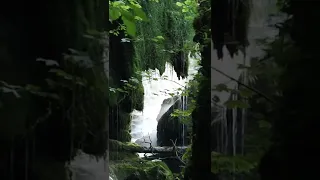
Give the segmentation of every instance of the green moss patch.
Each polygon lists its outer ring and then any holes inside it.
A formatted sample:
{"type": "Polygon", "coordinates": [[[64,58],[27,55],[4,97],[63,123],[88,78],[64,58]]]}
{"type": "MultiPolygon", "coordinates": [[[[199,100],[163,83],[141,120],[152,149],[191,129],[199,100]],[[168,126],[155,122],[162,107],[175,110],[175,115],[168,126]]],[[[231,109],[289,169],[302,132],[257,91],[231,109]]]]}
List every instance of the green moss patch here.
{"type": "Polygon", "coordinates": [[[134,175],[140,179],[138,180],[173,180],[174,176],[166,164],[160,161],[155,162],[143,160],[138,157],[137,153],[132,153],[142,148],[138,145],[134,143],[125,143],[115,140],[110,140],[109,143],[110,150],[109,154],[110,164],[110,171],[116,176],[118,180],[123,180],[130,176],[134,175]]]}
{"type": "Polygon", "coordinates": [[[111,140],[110,138],[109,143],[109,147],[110,151],[118,151],[116,152],[125,151],[133,152],[142,151],[141,149],[143,149],[138,144],[127,142],[122,142],[115,140],[111,140]]]}
{"type": "Polygon", "coordinates": [[[111,163],[110,167],[116,176],[118,180],[123,180],[130,176],[134,174],[135,176],[139,178],[139,180],[173,180],[174,176],[165,163],[159,161],[157,162],[145,161],[138,158],[134,159],[132,159],[114,162],[111,163]]]}

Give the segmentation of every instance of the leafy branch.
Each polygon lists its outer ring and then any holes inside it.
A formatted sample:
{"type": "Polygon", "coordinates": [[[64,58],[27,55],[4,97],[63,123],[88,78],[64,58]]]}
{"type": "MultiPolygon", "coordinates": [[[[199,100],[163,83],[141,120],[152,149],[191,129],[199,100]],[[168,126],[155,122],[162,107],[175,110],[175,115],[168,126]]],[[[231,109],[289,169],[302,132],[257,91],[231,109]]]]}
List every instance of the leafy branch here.
{"type": "Polygon", "coordinates": [[[240,85],[252,91],[253,92],[254,92],[264,98],[268,101],[272,103],[277,103],[274,100],[258,90],[245,84],[234,78],[230,76],[218,69],[214,67],[210,67],[214,70],[218,72],[231,80],[236,82],[240,85]]]}
{"type": "Polygon", "coordinates": [[[193,21],[193,19],[197,16],[197,12],[198,4],[196,0],[186,0],[183,2],[176,2],[176,5],[181,8],[182,13],[186,14],[185,19],[188,20],[193,21]]]}
{"type": "MultiPolygon", "coordinates": [[[[136,21],[147,21],[148,19],[142,8],[137,1],[131,0],[127,0],[129,1],[109,1],[109,17],[111,22],[121,19],[125,27],[126,33],[132,37],[136,37],[136,21]]],[[[120,24],[120,31],[124,29],[120,24]]],[[[111,33],[115,33],[114,29],[111,33]]]]}

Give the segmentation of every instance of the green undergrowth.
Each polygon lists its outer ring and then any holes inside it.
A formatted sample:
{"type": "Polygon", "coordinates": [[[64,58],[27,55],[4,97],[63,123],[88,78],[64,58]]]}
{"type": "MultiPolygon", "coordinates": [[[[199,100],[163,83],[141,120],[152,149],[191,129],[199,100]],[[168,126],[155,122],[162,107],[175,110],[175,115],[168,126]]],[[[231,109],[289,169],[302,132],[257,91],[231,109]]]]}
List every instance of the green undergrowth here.
{"type": "Polygon", "coordinates": [[[126,143],[114,140],[110,140],[109,144],[110,150],[109,154],[110,164],[109,168],[113,175],[117,177],[117,180],[123,180],[130,176],[134,176],[139,178],[139,180],[173,180],[174,178],[172,173],[165,163],[158,161],[154,162],[141,159],[138,156],[135,152],[141,148],[140,146],[134,143],[126,143]]]}
{"type": "Polygon", "coordinates": [[[133,158],[120,161],[111,161],[110,164],[110,168],[117,178],[119,180],[123,180],[130,176],[134,175],[134,176],[139,178],[139,180],[171,180],[175,179],[172,173],[169,169],[166,164],[160,161],[153,162],[149,161],[142,160],[137,157],[138,158],[133,158]]]}
{"type": "MultiPolygon", "coordinates": [[[[222,175],[223,174],[234,174],[238,175],[243,174],[247,174],[256,169],[257,165],[258,164],[254,161],[255,157],[251,155],[243,156],[237,155],[235,156],[222,154],[217,152],[213,152],[211,153],[212,165],[212,169],[211,171],[216,174],[222,175]]],[[[187,162],[191,159],[191,155],[192,153],[191,148],[188,148],[182,158],[183,161],[187,162]]]]}

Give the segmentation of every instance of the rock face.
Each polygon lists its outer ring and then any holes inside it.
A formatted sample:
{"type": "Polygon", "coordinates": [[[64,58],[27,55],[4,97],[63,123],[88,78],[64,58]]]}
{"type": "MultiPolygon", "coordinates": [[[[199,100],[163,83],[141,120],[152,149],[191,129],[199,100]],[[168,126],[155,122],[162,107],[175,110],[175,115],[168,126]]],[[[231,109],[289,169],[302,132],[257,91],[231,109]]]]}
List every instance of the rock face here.
{"type": "Polygon", "coordinates": [[[177,140],[176,145],[183,145],[183,144],[185,137],[183,137],[183,131],[184,127],[186,129],[183,124],[180,123],[178,118],[176,117],[172,117],[170,116],[175,109],[179,109],[182,108],[182,104],[181,97],[179,96],[174,96],[174,97],[163,100],[162,107],[158,116],[157,137],[157,145],[160,146],[171,146],[172,144],[173,143],[169,140],[172,139],[173,141],[177,140]]]}
{"type": "Polygon", "coordinates": [[[109,176],[108,170],[106,162],[103,158],[95,159],[86,154],[81,152],[71,163],[70,167],[69,167],[72,173],[72,180],[103,180],[108,178],[109,176]]]}
{"type": "MultiPolygon", "coordinates": [[[[74,157],[77,149],[81,146],[82,150],[88,154],[101,157],[107,150],[108,127],[106,123],[108,112],[108,81],[105,72],[104,65],[107,61],[107,38],[103,37],[102,33],[94,33],[93,38],[83,37],[90,32],[103,32],[109,29],[107,16],[105,14],[108,10],[108,4],[105,0],[63,1],[49,0],[45,2],[37,1],[19,1],[9,2],[5,9],[1,9],[0,27],[0,81],[13,87],[18,85],[23,88],[19,90],[19,99],[13,94],[2,90],[5,86],[1,82],[0,123],[0,179],[20,180],[25,179],[44,180],[57,179],[62,180],[66,179],[65,172],[65,162],[74,157]],[[41,88],[41,94],[48,94],[55,93],[54,98],[44,98],[36,92],[41,88]],[[89,83],[86,87],[73,80],[80,78],[89,83]],[[37,88],[32,88],[34,93],[26,91],[30,85],[37,88]],[[70,80],[65,79],[67,73],[70,80]],[[36,7],[35,4],[41,6],[41,8],[36,7]]],[[[15,89],[9,87],[10,91],[15,89]]]]}

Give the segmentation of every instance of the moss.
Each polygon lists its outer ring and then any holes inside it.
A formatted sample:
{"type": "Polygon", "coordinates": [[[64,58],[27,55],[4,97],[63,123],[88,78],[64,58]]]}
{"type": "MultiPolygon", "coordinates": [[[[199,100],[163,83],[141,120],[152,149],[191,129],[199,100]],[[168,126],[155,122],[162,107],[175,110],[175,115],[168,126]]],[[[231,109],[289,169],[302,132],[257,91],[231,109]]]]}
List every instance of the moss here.
{"type": "Polygon", "coordinates": [[[119,120],[118,124],[119,122],[118,127],[120,129],[124,129],[122,130],[129,131],[130,129],[131,121],[131,117],[129,113],[123,112],[119,112],[119,120]]]}
{"type": "Polygon", "coordinates": [[[159,161],[157,162],[153,162],[142,160],[138,158],[134,159],[133,159],[122,161],[112,162],[110,166],[110,167],[113,171],[117,177],[118,180],[123,180],[130,176],[130,175],[135,174],[138,178],[140,180],[173,180],[174,178],[173,174],[172,173],[165,163],[159,161]]]}
{"type": "Polygon", "coordinates": [[[127,150],[138,151],[142,148],[137,144],[129,142],[122,142],[115,140],[110,139],[109,142],[109,147],[110,151],[118,151],[118,152],[127,150]]]}
{"type": "Polygon", "coordinates": [[[173,174],[166,165],[162,162],[152,162],[143,160],[138,157],[136,153],[131,153],[141,150],[140,146],[134,143],[128,143],[130,142],[125,143],[115,140],[109,140],[109,150],[110,148],[109,156],[111,165],[109,166],[114,174],[115,174],[118,180],[123,180],[132,174],[136,174],[139,178],[139,180],[173,180],[173,174]]]}
{"type": "Polygon", "coordinates": [[[120,160],[128,160],[138,158],[138,155],[136,153],[126,152],[120,152],[110,151],[109,154],[109,158],[111,161],[120,160]]]}
{"type": "Polygon", "coordinates": [[[119,131],[118,140],[123,142],[127,142],[131,141],[131,135],[129,131],[130,130],[121,130],[119,131]]]}
{"type": "Polygon", "coordinates": [[[109,118],[113,121],[111,122],[110,123],[111,126],[110,131],[110,138],[112,139],[116,139],[123,142],[127,142],[131,141],[130,129],[131,123],[131,116],[129,113],[122,111],[124,110],[120,107],[115,107],[113,111],[112,112],[112,118],[109,118]]]}

